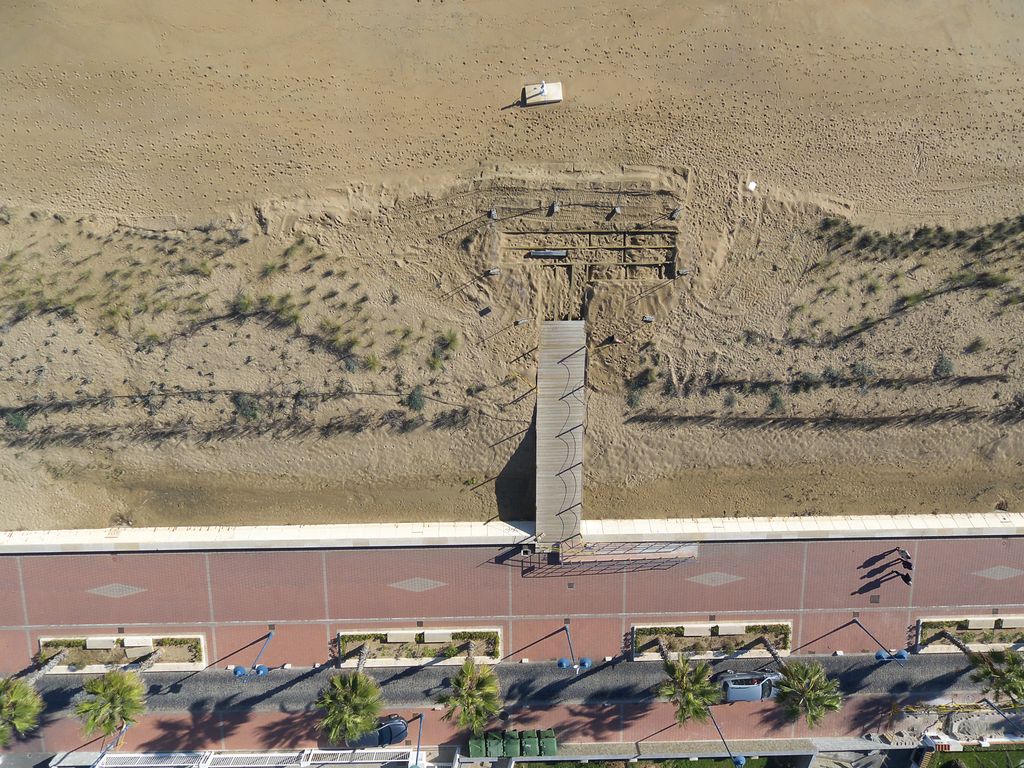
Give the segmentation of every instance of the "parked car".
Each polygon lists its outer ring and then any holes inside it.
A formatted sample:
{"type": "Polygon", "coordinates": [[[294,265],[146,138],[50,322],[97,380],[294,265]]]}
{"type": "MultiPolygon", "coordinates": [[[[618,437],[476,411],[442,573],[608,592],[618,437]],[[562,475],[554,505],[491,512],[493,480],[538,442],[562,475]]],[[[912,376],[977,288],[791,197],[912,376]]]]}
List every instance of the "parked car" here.
{"type": "Polygon", "coordinates": [[[724,701],[728,703],[743,701],[757,701],[773,699],[778,695],[777,682],[783,677],[777,672],[737,672],[728,669],[718,679],[723,688],[724,701]]]}
{"type": "Polygon", "coordinates": [[[369,749],[380,748],[404,741],[408,733],[408,722],[395,713],[380,722],[376,729],[353,741],[346,741],[346,745],[351,749],[369,749]]]}

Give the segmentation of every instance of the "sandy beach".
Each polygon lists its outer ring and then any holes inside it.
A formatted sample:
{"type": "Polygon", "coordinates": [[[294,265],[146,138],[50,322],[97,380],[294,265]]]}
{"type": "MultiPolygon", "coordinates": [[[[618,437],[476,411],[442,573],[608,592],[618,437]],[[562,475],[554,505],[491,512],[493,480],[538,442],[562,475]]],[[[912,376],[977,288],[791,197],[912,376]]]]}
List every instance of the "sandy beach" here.
{"type": "Polygon", "coordinates": [[[1024,13],[1015,2],[689,3],[570,3],[287,1],[147,3],[11,0],[0,12],[0,445],[0,528],[527,518],[532,515],[534,356],[540,320],[586,318],[589,348],[584,515],[603,518],[1020,510],[1024,504],[1024,13]],[[561,80],[567,99],[556,106],[524,109],[515,104],[524,83],[561,80]],[[572,251],[563,265],[526,255],[549,246],[572,251]]]}

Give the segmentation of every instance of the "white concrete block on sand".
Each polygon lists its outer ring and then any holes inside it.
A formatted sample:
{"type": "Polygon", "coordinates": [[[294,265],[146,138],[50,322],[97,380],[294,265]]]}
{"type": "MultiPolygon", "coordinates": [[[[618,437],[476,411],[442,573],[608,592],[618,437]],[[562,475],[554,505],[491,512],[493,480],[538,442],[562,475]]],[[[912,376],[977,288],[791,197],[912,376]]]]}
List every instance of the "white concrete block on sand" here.
{"type": "Polygon", "coordinates": [[[85,648],[88,650],[104,650],[116,648],[116,638],[108,637],[98,638],[100,637],[91,637],[85,639],[85,648]]]}
{"type": "Polygon", "coordinates": [[[685,625],[683,633],[684,637],[711,637],[711,625],[685,625]]]}
{"type": "Polygon", "coordinates": [[[423,643],[444,643],[451,642],[453,633],[449,630],[423,630],[423,643]]]}
{"type": "Polygon", "coordinates": [[[996,621],[996,617],[989,618],[972,618],[968,619],[968,629],[974,630],[975,629],[991,629],[995,628],[996,621]]]}
{"type": "Polygon", "coordinates": [[[718,632],[719,636],[734,635],[740,635],[745,633],[747,624],[743,623],[720,623],[718,626],[718,632]]]}

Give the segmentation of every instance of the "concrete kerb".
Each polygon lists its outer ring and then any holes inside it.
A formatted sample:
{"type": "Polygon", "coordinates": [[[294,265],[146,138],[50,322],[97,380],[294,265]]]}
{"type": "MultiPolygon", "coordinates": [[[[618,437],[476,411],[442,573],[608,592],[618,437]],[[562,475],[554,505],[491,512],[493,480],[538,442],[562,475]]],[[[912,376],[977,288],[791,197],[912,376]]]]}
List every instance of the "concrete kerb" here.
{"type": "MultiPolygon", "coordinates": [[[[423,523],[132,528],[0,532],[0,554],[22,554],[157,551],[477,546],[512,546],[533,543],[534,527],[533,521],[511,521],[423,523]]],[[[996,511],[989,513],[877,516],[772,517],[620,520],[584,520],[581,524],[583,539],[592,542],[704,542],[854,539],[889,539],[1024,536],[1024,513],[996,511]]]]}

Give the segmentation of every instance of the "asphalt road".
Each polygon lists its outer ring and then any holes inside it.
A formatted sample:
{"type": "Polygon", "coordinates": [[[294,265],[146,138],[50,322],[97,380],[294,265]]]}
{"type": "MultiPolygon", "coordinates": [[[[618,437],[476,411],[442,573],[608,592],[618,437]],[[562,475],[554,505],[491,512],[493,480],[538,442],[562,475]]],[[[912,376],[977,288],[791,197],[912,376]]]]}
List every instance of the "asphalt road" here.
{"type": "MultiPolygon", "coordinates": [[[[315,669],[274,669],[264,677],[235,678],[226,670],[208,670],[196,673],[147,673],[145,679],[149,685],[148,710],[166,712],[245,711],[256,710],[301,711],[311,706],[326,681],[336,670],[328,666],[315,669]]],[[[559,670],[554,663],[500,664],[497,668],[507,706],[544,706],[558,703],[621,704],[652,701],[654,686],[664,678],[660,663],[619,660],[600,664],[576,677],[571,670],[559,670]]],[[[871,694],[920,699],[935,698],[955,692],[980,692],[980,686],[970,679],[970,666],[960,654],[927,654],[910,657],[903,667],[894,662],[877,663],[872,656],[808,657],[822,663],[830,675],[839,679],[844,694],[871,694]]],[[[450,665],[365,670],[382,684],[385,703],[397,707],[429,707],[445,688],[446,680],[457,668],[450,665]]],[[[39,681],[38,688],[52,713],[71,707],[73,697],[81,691],[83,677],[74,675],[50,675],[39,681]]],[[[765,660],[728,660],[715,665],[716,671],[754,669],[765,665],[765,660]]]]}

